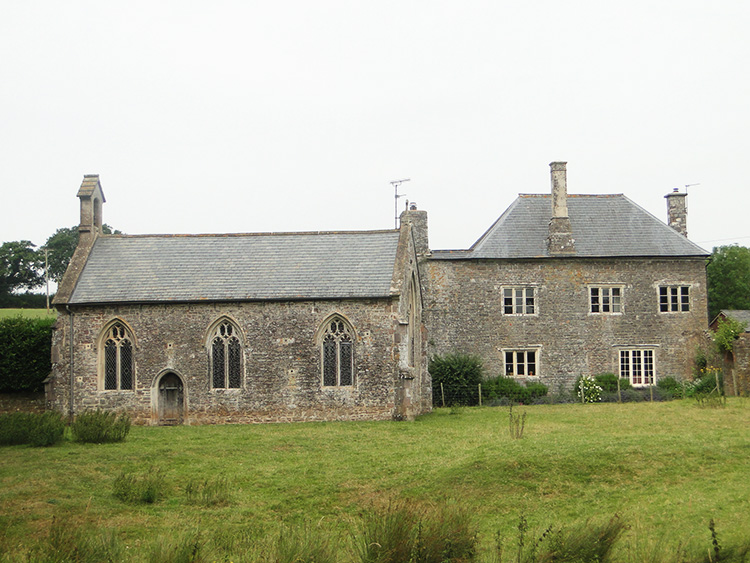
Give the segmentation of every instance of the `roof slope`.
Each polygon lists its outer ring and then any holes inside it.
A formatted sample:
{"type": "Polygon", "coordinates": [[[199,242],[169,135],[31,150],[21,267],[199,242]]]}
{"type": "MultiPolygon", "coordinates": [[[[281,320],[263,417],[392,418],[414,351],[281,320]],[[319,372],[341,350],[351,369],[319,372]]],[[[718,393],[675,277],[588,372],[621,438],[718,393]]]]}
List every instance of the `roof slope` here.
{"type": "Polygon", "coordinates": [[[730,310],[722,309],[717,317],[712,323],[722,315],[725,317],[734,319],[735,320],[746,324],[745,332],[750,332],[750,310],[730,310]]]}
{"type": "MultiPolygon", "coordinates": [[[[574,257],[603,257],[626,256],[634,257],[707,256],[707,252],[621,194],[608,195],[569,195],[567,200],[568,210],[576,251],[574,257]]],[[[468,251],[434,251],[433,259],[497,259],[549,257],[546,240],[549,233],[548,227],[552,212],[551,195],[521,194],[480,239],[468,251]]]]}
{"type": "Polygon", "coordinates": [[[390,231],[229,235],[102,236],[97,239],[69,302],[73,304],[139,302],[306,299],[320,299],[389,296],[400,232],[390,231]]]}

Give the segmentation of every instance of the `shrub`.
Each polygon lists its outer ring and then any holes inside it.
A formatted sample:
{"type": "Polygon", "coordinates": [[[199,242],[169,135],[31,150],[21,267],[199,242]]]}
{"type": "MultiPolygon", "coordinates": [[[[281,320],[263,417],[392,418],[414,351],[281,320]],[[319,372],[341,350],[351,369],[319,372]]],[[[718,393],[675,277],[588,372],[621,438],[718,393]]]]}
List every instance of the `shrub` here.
{"type": "Polygon", "coordinates": [[[71,427],[74,441],[86,443],[107,443],[123,441],[126,437],[130,430],[130,418],[125,414],[118,415],[112,412],[98,410],[84,412],[78,415],[75,419],[71,427]]]}
{"type": "Polygon", "coordinates": [[[546,396],[548,392],[548,387],[542,383],[536,382],[526,382],[525,386],[529,393],[531,400],[539,399],[546,396]]]}
{"type": "MultiPolygon", "coordinates": [[[[602,391],[609,393],[617,393],[618,389],[618,377],[612,373],[603,373],[594,376],[594,380],[602,389],[602,391]]],[[[632,388],[630,381],[626,378],[619,378],[620,388],[621,391],[632,388]]]]}
{"type": "Polygon", "coordinates": [[[470,406],[478,404],[478,385],[482,383],[483,375],[482,361],[478,356],[458,353],[454,353],[441,356],[434,356],[429,362],[429,371],[432,377],[433,387],[433,403],[441,406],[444,394],[446,405],[450,406],[456,404],[470,406]]]}
{"type": "Polygon", "coordinates": [[[29,435],[29,444],[36,447],[41,447],[50,446],[60,442],[63,438],[65,429],[65,424],[61,414],[56,411],[49,411],[35,416],[35,422],[31,428],[29,435]]]}
{"type": "Polygon", "coordinates": [[[44,380],[49,374],[51,370],[51,339],[52,329],[55,319],[51,318],[29,318],[19,316],[0,319],[0,392],[38,391],[42,389],[44,380]]]}
{"type": "Polygon", "coordinates": [[[508,377],[500,376],[495,378],[489,379],[482,383],[482,388],[483,398],[490,400],[506,398],[511,402],[522,403],[526,403],[530,402],[530,394],[528,390],[514,379],[508,377]]]}
{"type": "Polygon", "coordinates": [[[591,376],[579,376],[575,382],[574,391],[579,401],[586,403],[592,403],[601,401],[602,388],[597,384],[591,376]]]}
{"type": "Polygon", "coordinates": [[[718,394],[723,394],[723,373],[709,367],[700,377],[694,380],[690,386],[686,386],[685,397],[694,397],[702,395],[706,395],[716,391],[717,385],[717,374],[718,376],[718,394]]]}
{"type": "Polygon", "coordinates": [[[65,425],[61,414],[55,411],[41,413],[13,413],[0,416],[0,445],[10,445],[27,444],[38,447],[54,445],[62,440],[64,435],[65,425]]]}
{"type": "Polygon", "coordinates": [[[684,391],[683,384],[671,376],[667,376],[662,378],[657,381],[657,388],[664,392],[668,393],[674,398],[682,398],[684,395],[684,391]]]}
{"type": "Polygon", "coordinates": [[[28,443],[30,431],[33,424],[34,415],[30,413],[17,412],[13,413],[5,414],[0,415],[0,445],[15,445],[28,443]]]}
{"type": "Polygon", "coordinates": [[[514,379],[504,376],[500,376],[495,378],[489,379],[482,383],[482,392],[483,400],[496,402],[493,404],[503,404],[518,403],[529,404],[533,403],[535,399],[546,396],[548,390],[547,386],[537,382],[527,382],[524,386],[514,379]]]}

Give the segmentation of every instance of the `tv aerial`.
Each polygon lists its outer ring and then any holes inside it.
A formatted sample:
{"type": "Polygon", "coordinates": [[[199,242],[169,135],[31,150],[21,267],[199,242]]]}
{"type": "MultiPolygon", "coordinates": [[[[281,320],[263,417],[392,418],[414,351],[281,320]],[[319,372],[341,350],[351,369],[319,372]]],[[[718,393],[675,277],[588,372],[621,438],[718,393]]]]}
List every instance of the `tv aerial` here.
{"type": "Polygon", "coordinates": [[[396,180],[389,182],[394,188],[394,228],[398,230],[398,199],[407,195],[408,194],[399,194],[398,191],[401,184],[410,181],[410,178],[406,178],[404,179],[396,180]]]}

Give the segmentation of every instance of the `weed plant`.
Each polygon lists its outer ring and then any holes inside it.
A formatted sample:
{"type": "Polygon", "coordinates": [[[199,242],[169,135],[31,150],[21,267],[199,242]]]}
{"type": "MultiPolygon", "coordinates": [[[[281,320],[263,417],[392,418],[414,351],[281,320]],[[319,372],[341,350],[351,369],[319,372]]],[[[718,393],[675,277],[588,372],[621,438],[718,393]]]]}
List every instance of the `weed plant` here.
{"type": "Polygon", "coordinates": [[[477,554],[478,537],[468,512],[453,504],[444,504],[439,507],[431,506],[420,508],[402,501],[392,501],[386,508],[374,510],[363,515],[362,521],[354,541],[358,563],[433,563],[474,561],[477,554]]]}
{"type": "Polygon", "coordinates": [[[231,495],[228,478],[221,476],[220,477],[201,479],[191,479],[185,487],[185,491],[188,503],[207,507],[212,506],[221,506],[230,504],[231,500],[231,495]]]}
{"type": "Polygon", "coordinates": [[[167,497],[167,481],[161,468],[156,467],[152,467],[148,470],[138,474],[134,473],[122,472],[118,475],[113,484],[113,493],[114,497],[124,502],[136,504],[140,503],[147,504],[153,504],[167,497]]]}
{"type": "Polygon", "coordinates": [[[509,408],[509,434],[512,439],[521,439],[523,436],[526,418],[526,411],[519,415],[518,414],[514,415],[512,405],[509,408]]]}
{"type": "Polygon", "coordinates": [[[338,562],[337,551],[330,542],[328,538],[317,529],[312,528],[307,524],[297,527],[283,526],[279,532],[276,540],[267,554],[264,560],[274,563],[334,563],[338,562]]]}
{"type": "Polygon", "coordinates": [[[168,538],[161,537],[153,544],[146,560],[149,563],[201,563],[211,561],[206,555],[206,550],[205,541],[199,531],[191,530],[168,538]]]}
{"type": "Polygon", "coordinates": [[[54,518],[51,525],[47,538],[37,543],[26,557],[26,561],[37,563],[118,563],[125,560],[125,550],[122,542],[112,530],[100,530],[90,524],[86,527],[74,525],[64,519],[54,518]]]}
{"type": "Polygon", "coordinates": [[[87,411],[77,415],[71,427],[73,437],[74,441],[85,443],[108,443],[124,441],[130,431],[131,423],[128,414],[118,414],[117,413],[98,410],[87,411]]]}

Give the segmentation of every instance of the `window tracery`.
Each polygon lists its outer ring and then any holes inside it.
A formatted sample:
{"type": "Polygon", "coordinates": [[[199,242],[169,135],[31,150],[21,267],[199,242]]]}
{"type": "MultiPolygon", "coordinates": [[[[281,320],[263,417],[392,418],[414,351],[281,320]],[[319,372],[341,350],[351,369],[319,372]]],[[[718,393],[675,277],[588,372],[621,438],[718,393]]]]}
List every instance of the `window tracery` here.
{"type": "Polygon", "coordinates": [[[103,389],[108,390],[132,390],[134,386],[134,358],[132,337],[123,323],[116,322],[106,329],[106,335],[103,341],[103,389]]]}
{"type": "Polygon", "coordinates": [[[210,354],[211,378],[213,388],[240,388],[242,381],[242,346],[237,334],[237,329],[230,321],[226,320],[219,323],[215,330],[211,341],[210,354]]]}
{"type": "Polygon", "coordinates": [[[323,386],[353,386],[353,340],[351,331],[345,322],[340,317],[334,317],[326,323],[326,327],[322,341],[322,352],[323,386]]]}

